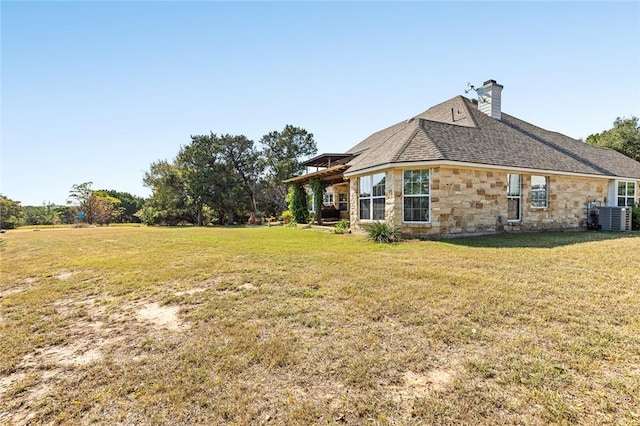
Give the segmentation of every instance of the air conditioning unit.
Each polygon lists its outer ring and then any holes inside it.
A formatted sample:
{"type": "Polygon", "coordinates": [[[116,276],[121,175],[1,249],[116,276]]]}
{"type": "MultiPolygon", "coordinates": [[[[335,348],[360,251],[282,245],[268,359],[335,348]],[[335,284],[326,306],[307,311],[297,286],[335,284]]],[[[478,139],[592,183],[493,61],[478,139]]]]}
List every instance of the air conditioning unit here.
{"type": "Polygon", "coordinates": [[[631,207],[599,207],[599,217],[598,221],[602,231],[631,231],[631,207]]]}

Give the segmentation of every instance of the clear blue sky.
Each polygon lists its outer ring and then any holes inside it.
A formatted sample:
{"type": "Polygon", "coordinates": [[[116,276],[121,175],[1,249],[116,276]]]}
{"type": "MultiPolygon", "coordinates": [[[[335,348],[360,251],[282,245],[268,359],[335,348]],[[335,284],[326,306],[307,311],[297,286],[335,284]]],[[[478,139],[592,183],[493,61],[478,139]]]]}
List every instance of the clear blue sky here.
{"type": "Polygon", "coordinates": [[[372,133],[423,111],[432,105],[464,93],[468,81],[478,85],[491,78],[504,85],[502,110],[539,126],[578,138],[610,128],[616,116],[640,115],[640,4],[636,2],[615,3],[573,2],[345,2],[51,2],[1,1],[1,193],[24,204],[65,203],[71,185],[91,181],[95,189],[114,189],[148,197],[150,191],[142,185],[143,174],[154,160],[174,158],[181,145],[189,143],[191,134],[218,133],[243,134],[257,142],[265,134],[291,123],[314,133],[320,152],[343,152],[372,133]]]}

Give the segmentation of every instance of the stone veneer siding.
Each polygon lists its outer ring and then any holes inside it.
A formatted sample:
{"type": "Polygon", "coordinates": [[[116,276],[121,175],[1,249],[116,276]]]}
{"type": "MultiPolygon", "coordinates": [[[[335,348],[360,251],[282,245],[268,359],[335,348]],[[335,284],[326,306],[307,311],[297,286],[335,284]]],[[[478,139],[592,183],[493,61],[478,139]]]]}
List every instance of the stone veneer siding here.
{"type": "MultiPolygon", "coordinates": [[[[605,205],[609,182],[609,179],[578,177],[538,173],[513,172],[522,176],[522,220],[518,222],[507,222],[507,171],[439,166],[430,169],[431,199],[431,224],[402,224],[402,168],[390,169],[386,171],[386,196],[385,219],[402,225],[403,232],[412,235],[447,235],[521,231],[546,230],[579,229],[585,227],[586,203],[595,200],[605,205]],[[546,176],[548,180],[548,208],[535,208],[531,206],[531,179],[533,175],[546,176]]],[[[350,178],[350,192],[349,196],[351,225],[354,230],[360,229],[361,223],[358,218],[358,177],[350,178]]]]}

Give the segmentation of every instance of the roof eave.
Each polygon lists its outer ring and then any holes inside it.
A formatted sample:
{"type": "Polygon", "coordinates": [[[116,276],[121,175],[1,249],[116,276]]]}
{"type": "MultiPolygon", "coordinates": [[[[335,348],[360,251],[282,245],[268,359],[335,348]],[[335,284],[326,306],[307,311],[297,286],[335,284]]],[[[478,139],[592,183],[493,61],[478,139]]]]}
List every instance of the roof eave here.
{"type": "Polygon", "coordinates": [[[403,162],[392,162],[350,171],[343,174],[345,179],[373,173],[392,168],[426,167],[441,166],[448,166],[472,168],[500,170],[528,173],[548,174],[579,177],[622,180],[640,180],[640,176],[638,177],[599,174],[591,173],[582,173],[545,169],[541,169],[480,163],[446,160],[425,160],[427,161],[403,162]]]}

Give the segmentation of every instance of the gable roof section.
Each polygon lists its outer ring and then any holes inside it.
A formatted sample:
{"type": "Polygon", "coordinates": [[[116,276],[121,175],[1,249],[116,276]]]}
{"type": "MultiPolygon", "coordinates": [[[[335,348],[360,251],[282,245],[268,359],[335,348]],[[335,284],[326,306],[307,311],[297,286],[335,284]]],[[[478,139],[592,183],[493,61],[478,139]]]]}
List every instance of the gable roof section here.
{"type": "Polygon", "coordinates": [[[594,147],[556,132],[543,129],[504,113],[501,120],[492,119],[477,109],[477,103],[460,95],[433,107],[413,118],[375,133],[348,151],[351,155],[360,154],[347,163],[351,166],[346,174],[353,174],[376,166],[409,162],[444,160],[510,167],[524,168],[581,174],[640,178],[640,163],[611,149],[594,147]]]}

